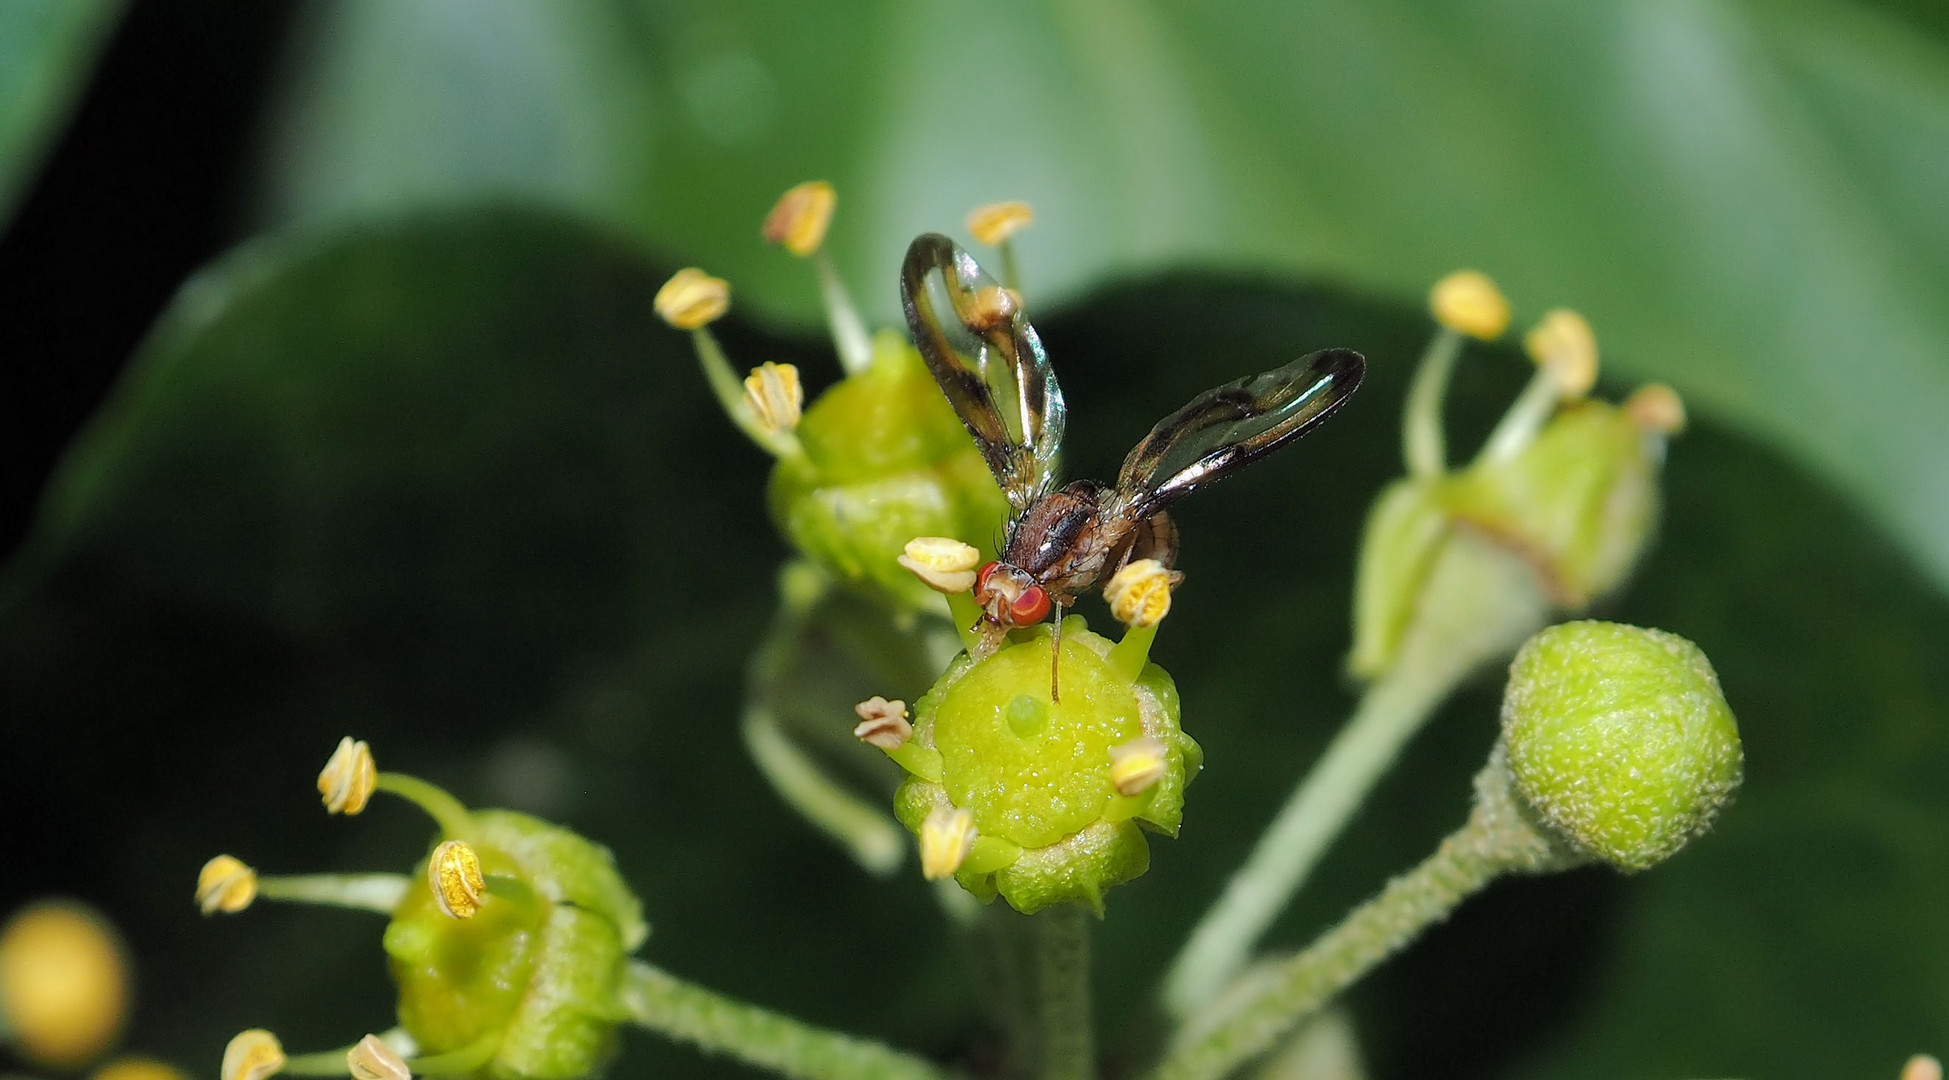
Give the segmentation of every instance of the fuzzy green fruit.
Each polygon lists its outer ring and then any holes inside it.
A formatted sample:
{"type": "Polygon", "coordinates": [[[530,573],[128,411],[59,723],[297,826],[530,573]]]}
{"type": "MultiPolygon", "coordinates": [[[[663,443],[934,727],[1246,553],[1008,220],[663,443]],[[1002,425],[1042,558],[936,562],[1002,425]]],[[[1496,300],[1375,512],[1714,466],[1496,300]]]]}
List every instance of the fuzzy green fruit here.
{"type": "Polygon", "coordinates": [[[1674,634],[1611,623],[1583,620],[1547,628],[1529,639],[1513,661],[1502,712],[1502,735],[1517,790],[1542,819],[1586,851],[1628,872],[1643,870],[1667,858],[1705,830],[1742,781],[1743,756],[1737,727],[1710,663],[1696,645],[1674,634]]]}

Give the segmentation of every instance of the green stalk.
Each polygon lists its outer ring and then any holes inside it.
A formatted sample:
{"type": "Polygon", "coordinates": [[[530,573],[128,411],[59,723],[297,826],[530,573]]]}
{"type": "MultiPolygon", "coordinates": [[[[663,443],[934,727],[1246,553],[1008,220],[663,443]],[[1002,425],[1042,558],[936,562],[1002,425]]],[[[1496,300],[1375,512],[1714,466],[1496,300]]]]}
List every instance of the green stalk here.
{"type": "Polygon", "coordinates": [[[617,999],[628,1019],[638,1025],[712,1053],[723,1053],[748,1064],[804,1080],[946,1080],[947,1074],[932,1063],[874,1042],[811,1026],[800,1021],[702,988],[640,961],[631,961],[622,978],[617,999]]]}
{"type": "Polygon", "coordinates": [[[1090,913],[1079,904],[1058,904],[1033,916],[1036,941],[1037,1012],[1040,1066],[1038,1075],[1044,1080],[1094,1080],[1095,1059],[1088,936],[1090,913]]]}
{"type": "Polygon", "coordinates": [[[1580,864],[1584,858],[1570,854],[1529,824],[1512,791],[1500,744],[1476,780],[1476,803],[1469,820],[1420,865],[1389,882],[1382,891],[1302,951],[1254,981],[1241,1001],[1220,1001],[1218,1020],[1191,1023],[1148,1080],[1218,1080],[1264,1051],[1382,961],[1448,915],[1463,900],[1506,872],[1550,872],[1580,864]]]}
{"type": "Polygon", "coordinates": [[[1180,951],[1165,981],[1164,1003],[1174,1016],[1186,1017],[1212,1000],[1243,967],[1260,938],[1285,908],[1404,747],[1460,682],[1481,665],[1507,654],[1544,623],[1549,606],[1532,569],[1515,555],[1469,534],[1458,534],[1446,545],[1430,575],[1422,607],[1393,667],[1371,685],[1356,711],[1287,800],[1251,854],[1180,951]]]}

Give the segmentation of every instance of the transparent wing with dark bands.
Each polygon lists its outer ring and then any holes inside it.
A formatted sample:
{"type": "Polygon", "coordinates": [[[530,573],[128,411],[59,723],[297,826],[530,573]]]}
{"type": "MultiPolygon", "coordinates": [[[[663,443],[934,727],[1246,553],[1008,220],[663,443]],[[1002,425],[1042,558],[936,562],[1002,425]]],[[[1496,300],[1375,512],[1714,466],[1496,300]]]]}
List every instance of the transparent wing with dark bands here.
{"type": "Polygon", "coordinates": [[[1117,511],[1132,519],[1144,518],[1305,433],[1344,403],[1360,384],[1365,369],[1364,357],[1350,350],[1330,349],[1310,354],[1282,367],[1212,388],[1160,421],[1126,458],[1119,475],[1117,511]]]}
{"type": "Polygon", "coordinates": [[[1064,398],[1035,331],[1021,313],[1019,299],[996,282],[951,240],[937,234],[924,234],[912,241],[903,264],[901,282],[903,306],[916,346],[1018,514],[1053,485],[1056,458],[1065,425],[1064,398]]]}

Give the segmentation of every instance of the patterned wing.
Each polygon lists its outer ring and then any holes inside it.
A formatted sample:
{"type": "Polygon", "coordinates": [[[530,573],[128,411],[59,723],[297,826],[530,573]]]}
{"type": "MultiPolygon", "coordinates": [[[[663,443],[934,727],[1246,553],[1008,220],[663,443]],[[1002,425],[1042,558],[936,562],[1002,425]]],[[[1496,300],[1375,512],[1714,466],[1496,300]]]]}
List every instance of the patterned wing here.
{"type": "Polygon", "coordinates": [[[1063,395],[1034,329],[1022,315],[1019,297],[994,281],[952,240],[937,234],[923,234],[910,244],[901,272],[902,303],[916,346],[1018,515],[1053,485],[1056,457],[1066,423],[1063,395]]]}
{"type": "Polygon", "coordinates": [[[1310,354],[1282,367],[1212,388],[1161,420],[1127,456],[1120,471],[1115,509],[1129,520],[1142,519],[1307,432],[1345,402],[1357,388],[1365,371],[1364,357],[1347,349],[1330,349],[1310,354]]]}

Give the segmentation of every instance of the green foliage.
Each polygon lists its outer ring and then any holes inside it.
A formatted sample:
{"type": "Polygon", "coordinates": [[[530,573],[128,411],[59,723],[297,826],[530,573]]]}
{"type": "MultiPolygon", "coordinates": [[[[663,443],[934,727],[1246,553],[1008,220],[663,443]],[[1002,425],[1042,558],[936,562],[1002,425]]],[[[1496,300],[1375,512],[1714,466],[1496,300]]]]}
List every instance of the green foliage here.
{"type": "MultiPolygon", "coordinates": [[[[185,924],[184,881],[219,845],[261,866],[354,869],[402,865],[424,851],[423,820],[376,804],[353,835],[320,814],[306,778],[348,730],[469,798],[542,814],[607,841],[662,928],[645,951],[660,965],[822,1022],[953,1057],[984,1038],[953,942],[918,875],[874,882],[772,798],[740,748],[735,719],[746,655],[776,601],[772,572],[786,554],[764,514],[765,460],[722,421],[681,338],[654,320],[647,300],[667,273],[609,234],[547,216],[496,211],[415,219],[251,246],[189,285],[56,479],[35,535],[0,587],[0,707],[14,717],[0,781],[33,792],[76,845],[101,853],[128,891],[105,897],[140,948],[146,995],[132,1042],[183,1062],[207,1061],[234,1031],[261,1023],[295,1046],[339,1045],[350,1022],[390,1026],[391,1000],[366,921],[311,912],[185,924]]],[[[1351,1004],[1377,1076],[1505,1072],[1537,1077],[1882,1075],[1949,1025],[1938,973],[1949,966],[1949,842],[1940,777],[1949,767],[1949,607],[1848,502],[1705,414],[1671,450],[1663,536],[1607,618],[1668,628],[1702,644],[1743,721],[1750,769],[1739,801],[1711,834],[1653,872],[1622,881],[1607,872],[1495,887],[1355,992],[1351,1004]]],[[[1102,476],[1155,419],[1207,385],[1329,343],[1362,348],[1375,362],[1362,394],[1322,432],[1181,508],[1186,582],[1157,644],[1207,759],[1182,842],[1156,845],[1148,875],[1119,889],[1096,948],[1102,1005],[1107,1056],[1131,1061],[1153,1036],[1145,995],[1170,951],[1350,706],[1339,681],[1353,558],[1365,509],[1398,468],[1398,401],[1428,328],[1421,314],[1221,278],[1184,276],[1123,286],[1037,318],[1072,404],[1071,474],[1102,476]]],[[[1493,737],[1494,698],[1475,691],[1438,717],[1327,862],[1271,944],[1300,945],[1449,830],[1493,737]]],[[[1515,356],[1486,352],[1458,372],[1455,429],[1481,431],[1530,369],[1515,356]]],[[[637,1038],[610,1075],[730,1075],[728,1065],[637,1038]]],[[[820,364],[827,346],[760,337],[734,317],[718,326],[732,356],[820,364]]],[[[891,264],[861,281],[891,291],[891,264]]]]}
{"type": "Polygon", "coordinates": [[[1521,795],[1540,816],[1583,849],[1626,871],[1642,871],[1668,858],[1707,829],[1740,783],[1743,761],[1737,727],[1709,661],[1696,645],[1674,634],[1604,622],[1580,621],[1550,627],[1531,638],[1512,663],[1501,716],[1510,769],[1521,795]]]}
{"type": "MultiPolygon", "coordinates": [[[[836,182],[841,202],[832,246],[854,278],[885,271],[915,232],[951,226],[980,201],[1027,198],[1040,218],[1018,241],[1032,296],[1049,299],[1137,269],[1187,261],[1321,274],[1410,300],[1458,265],[1489,270],[1510,294],[1520,321],[1562,303],[1589,314],[1619,372],[1671,382],[1723,419],[1792,453],[1878,515],[1941,582],[1949,579],[1949,494],[1934,471],[1949,455],[1949,376],[1939,358],[1949,334],[1949,235],[1939,196],[1949,185],[1949,55],[1940,18],[1840,3],[1476,2],[1428,7],[1346,0],[1296,5],[1230,0],[1187,7],[1146,0],[1009,0],[980,4],[677,5],[647,0],[561,5],[530,0],[432,10],[359,0],[329,6],[289,92],[272,195],[287,220],[520,191],[615,223],[732,279],[756,308],[810,319],[816,300],[799,267],[751,244],[754,225],[781,189],[814,175],[836,182]]],[[[870,297],[882,319],[893,314],[891,294],[870,297]]]]}
{"type": "Polygon", "coordinates": [[[11,0],[0,7],[0,224],[10,218],[14,205],[31,179],[42,152],[80,92],[95,55],[120,14],[123,0],[11,0]]]}

